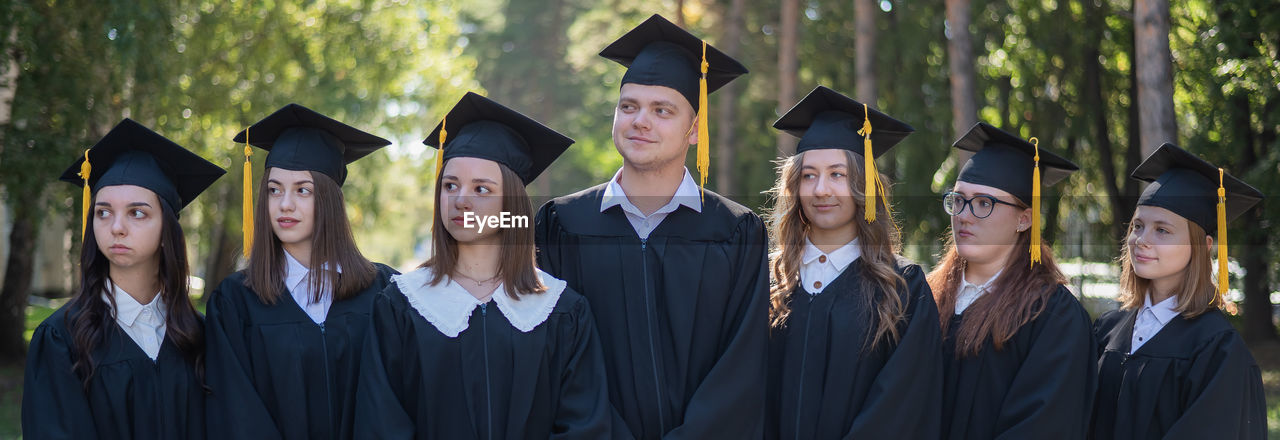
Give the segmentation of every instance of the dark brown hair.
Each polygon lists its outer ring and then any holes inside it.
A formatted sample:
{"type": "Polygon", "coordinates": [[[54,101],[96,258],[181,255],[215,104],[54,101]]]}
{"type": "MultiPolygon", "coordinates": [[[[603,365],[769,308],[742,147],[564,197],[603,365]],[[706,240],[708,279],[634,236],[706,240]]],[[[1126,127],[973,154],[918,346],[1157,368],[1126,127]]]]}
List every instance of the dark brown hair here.
{"type": "MultiPolygon", "coordinates": [[[[1223,305],[1223,300],[1213,282],[1211,254],[1206,243],[1207,234],[1197,223],[1186,221],[1190,238],[1191,255],[1178,291],[1174,293],[1177,297],[1176,311],[1187,319],[1193,318],[1223,305]]],[[[1131,250],[1126,237],[1122,245],[1122,251],[1117,260],[1122,269],[1120,280],[1120,300],[1123,309],[1130,310],[1144,305],[1146,294],[1151,284],[1151,280],[1140,277],[1135,273],[1130,259],[1131,250]]],[[[1129,231],[1132,232],[1132,222],[1129,231]]]]}
{"type": "MultiPolygon", "coordinates": [[[[165,338],[170,340],[195,371],[197,379],[208,393],[208,388],[204,384],[204,362],[205,342],[203,325],[196,310],[189,300],[189,268],[183,231],[176,215],[167,204],[162,202],[160,208],[162,225],[160,235],[158,278],[161,286],[160,296],[166,309],[166,325],[165,338]]],[[[73,344],[73,371],[81,378],[83,387],[87,390],[96,371],[98,360],[93,358],[93,350],[105,341],[107,333],[115,324],[112,312],[116,307],[114,295],[106,295],[108,302],[101,301],[109,277],[110,261],[98,248],[94,229],[91,223],[85,230],[80,256],[80,287],[68,306],[68,325],[73,344]]],[[[97,193],[89,205],[94,207],[97,193]]]]}
{"type": "MultiPolygon", "coordinates": [[[[324,291],[333,291],[333,301],[340,301],[356,295],[375,281],[377,271],[373,264],[363,256],[356,245],[346,213],[342,189],[333,179],[320,172],[310,171],[314,187],[314,227],[307,283],[315,287],[313,301],[319,301],[324,291]]],[[[268,168],[260,182],[254,221],[255,234],[246,271],[245,285],[254,291],[264,304],[273,304],[288,291],[283,281],[287,274],[287,267],[282,243],[273,231],[268,206],[270,195],[268,177],[272,168],[268,168]]]]}
{"type": "MultiPolygon", "coordinates": [[[[1023,325],[1037,318],[1047,306],[1048,300],[1056,290],[1056,286],[1065,284],[1066,280],[1056,264],[1050,246],[1041,243],[1041,262],[1032,266],[1029,251],[1031,230],[1019,232],[1004,268],[989,290],[965,310],[966,317],[955,334],[957,358],[977,355],[988,338],[992,341],[996,350],[1001,350],[1023,325]]],[[[938,266],[926,276],[937,302],[943,335],[947,333],[954,314],[958,292],[967,262],[958,254],[954,241],[954,236],[949,229],[944,255],[938,266]]],[[[1019,209],[1027,209],[1026,205],[1015,198],[1019,209]]]]}
{"type": "MultiPolygon", "coordinates": [[[[861,253],[861,291],[868,310],[874,310],[877,325],[865,347],[871,348],[883,342],[896,343],[900,337],[898,324],[904,317],[906,308],[898,294],[899,290],[907,288],[906,282],[897,271],[895,254],[899,253],[900,243],[897,227],[888,206],[889,194],[884,194],[886,203],[876,203],[877,221],[867,224],[862,219],[865,208],[865,171],[858,164],[860,158],[845,150],[848,171],[847,175],[855,206],[856,233],[861,253]]],[[[778,178],[770,192],[774,202],[769,218],[772,241],[775,245],[770,264],[773,283],[770,289],[770,321],[772,327],[782,327],[790,314],[790,300],[799,285],[799,273],[805,238],[809,232],[808,222],[804,217],[799,198],[799,190],[804,154],[800,153],[779,161],[778,178]]],[[[887,186],[887,178],[882,174],[881,179],[887,186]]]]}
{"type": "MultiPolygon", "coordinates": [[[[506,294],[513,299],[519,300],[518,294],[536,294],[545,292],[547,288],[541,282],[536,273],[534,235],[532,224],[525,227],[498,229],[501,236],[502,255],[497,274],[503,279],[506,294]]],[[[434,286],[444,281],[445,276],[452,276],[456,268],[458,256],[458,242],[446,229],[440,214],[442,208],[439,195],[442,190],[443,173],[436,180],[434,188],[432,239],[433,255],[418,267],[432,269],[433,276],[428,285],[434,286]]],[[[503,164],[498,163],[502,179],[502,210],[516,217],[531,219],[533,214],[531,201],[520,177],[503,164]]]]}

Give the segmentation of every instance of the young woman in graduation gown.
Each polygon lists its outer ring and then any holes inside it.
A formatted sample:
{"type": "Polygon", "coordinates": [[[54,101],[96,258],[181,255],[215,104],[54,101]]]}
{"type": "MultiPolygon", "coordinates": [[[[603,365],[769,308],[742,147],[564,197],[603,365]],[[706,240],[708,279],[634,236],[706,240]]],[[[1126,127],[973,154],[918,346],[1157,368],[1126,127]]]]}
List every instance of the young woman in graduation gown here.
{"type": "Polygon", "coordinates": [[[1096,375],[1089,315],[1065,285],[1065,279],[1053,260],[1052,250],[1039,240],[1039,184],[1052,185],[1079,167],[1047,150],[1033,138],[1029,141],[980,122],[953,146],[975,153],[962,169],[953,188],[943,198],[944,210],[951,215],[951,233],[939,265],[927,276],[939,308],[943,337],[944,371],[942,439],[1079,439],[1085,436],[1096,375]]]}
{"type": "Polygon", "coordinates": [[[342,186],[346,176],[345,165],[370,153],[389,142],[292,103],[240,133],[235,140],[268,149],[264,175],[258,188],[257,207],[245,207],[253,213],[251,251],[246,268],[219,283],[208,304],[208,371],[212,393],[208,404],[209,432],[211,438],[262,439],[350,439],[359,357],[369,324],[373,295],[385,288],[394,270],[367,260],[357,249],[345,211],[342,186]]]}
{"type": "Polygon", "coordinates": [[[471,92],[465,95],[425,143],[442,148],[443,168],[436,179],[432,237],[434,255],[415,271],[393,277],[393,284],[374,298],[372,329],[364,353],[357,399],[356,438],[403,439],[604,439],[610,436],[610,414],[601,349],[587,300],[535,266],[533,230],[526,224],[480,226],[473,217],[496,218],[503,213],[528,220],[533,208],[524,188],[573,142],[568,138],[516,112],[471,92]]]}
{"type": "Polygon", "coordinates": [[[1137,168],[1131,176],[1151,183],[1140,198],[1121,253],[1121,309],[1106,313],[1095,322],[1099,381],[1090,439],[1261,439],[1267,436],[1266,408],[1259,368],[1242,340],[1220,309],[1226,289],[1226,223],[1254,206],[1263,196],[1259,191],[1173,144],[1164,144],[1137,168]],[[1210,231],[1217,232],[1219,268],[1218,287],[1213,284],[1211,249],[1216,243],[1210,231]]]}
{"type": "MultiPolygon", "coordinates": [[[[878,173],[872,160],[864,161],[864,154],[881,155],[914,130],[909,126],[820,85],[773,126],[800,136],[797,153],[782,162],[773,192],[775,197],[772,219],[775,248],[771,264],[773,272],[766,439],[910,438],[937,439],[942,383],[940,330],[936,306],[921,267],[895,255],[900,245],[886,194],[867,190],[866,173],[878,173]],[[856,131],[869,125],[873,128],[864,137],[856,131]],[[870,222],[866,211],[877,211],[870,222]]],[[[880,186],[887,187],[883,176],[875,176],[880,186]]]]}
{"type": "Polygon", "coordinates": [[[123,120],[64,173],[61,179],[84,187],[84,217],[78,289],[72,299],[38,326],[31,340],[25,374],[22,413],[23,437],[30,439],[203,439],[205,426],[204,333],[202,319],[188,298],[189,269],[183,232],[177,213],[225,172],[221,169],[130,119],[123,120]]]}

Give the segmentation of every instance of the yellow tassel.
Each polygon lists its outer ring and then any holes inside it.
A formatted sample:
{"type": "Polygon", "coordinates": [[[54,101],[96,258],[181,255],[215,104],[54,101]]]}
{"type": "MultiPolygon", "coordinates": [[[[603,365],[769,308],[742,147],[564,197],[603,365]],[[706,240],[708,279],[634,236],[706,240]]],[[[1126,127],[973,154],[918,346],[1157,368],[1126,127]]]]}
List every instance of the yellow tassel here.
{"type": "Polygon", "coordinates": [[[697,149],[697,167],[700,174],[700,189],[704,189],[708,178],[710,162],[709,155],[708,89],[707,82],[707,74],[709,65],[706,59],[706,42],[702,41],[702,60],[700,65],[701,75],[699,86],[698,136],[697,149]]]}
{"type": "Polygon", "coordinates": [[[1035,148],[1034,164],[1033,171],[1033,191],[1031,204],[1032,214],[1030,253],[1031,268],[1041,260],[1041,220],[1040,216],[1041,182],[1039,164],[1038,139],[1033,136],[1030,140],[1035,148]]]}
{"type": "Polygon", "coordinates": [[[1219,168],[1219,178],[1220,182],[1218,190],[1217,217],[1218,251],[1218,291],[1219,295],[1223,295],[1227,292],[1228,284],[1228,262],[1226,218],[1226,193],[1223,184],[1223,178],[1224,172],[1222,168],[1219,168]]]}
{"type": "Polygon", "coordinates": [[[869,118],[868,106],[864,102],[864,123],[858,134],[864,136],[864,149],[863,153],[864,161],[865,187],[865,195],[864,218],[869,224],[877,219],[877,193],[883,193],[883,188],[876,165],[871,137],[872,127],[869,118]]]}
{"type": "Polygon", "coordinates": [[[432,181],[433,187],[438,180],[443,167],[443,151],[447,137],[446,122],[447,118],[441,120],[441,129],[439,135],[439,146],[435,160],[435,169],[432,181]]]}
{"type": "Polygon", "coordinates": [[[84,154],[85,158],[81,165],[81,169],[78,175],[83,179],[82,202],[82,230],[81,238],[83,242],[87,227],[88,219],[90,215],[90,210],[91,190],[89,182],[91,174],[91,165],[89,159],[89,150],[86,149],[84,154]]]}
{"type": "Polygon", "coordinates": [[[252,153],[252,149],[249,143],[249,131],[246,127],[245,134],[245,144],[243,152],[245,157],[243,168],[242,201],[242,254],[247,260],[250,256],[254,233],[254,219],[252,193],[252,164],[251,159],[252,153]]]}

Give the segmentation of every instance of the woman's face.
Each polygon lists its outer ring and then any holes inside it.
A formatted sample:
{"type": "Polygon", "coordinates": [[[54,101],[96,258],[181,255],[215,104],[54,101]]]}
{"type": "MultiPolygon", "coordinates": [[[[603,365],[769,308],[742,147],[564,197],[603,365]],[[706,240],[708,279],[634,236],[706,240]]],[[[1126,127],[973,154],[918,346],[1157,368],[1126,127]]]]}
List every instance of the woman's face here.
{"type": "Polygon", "coordinates": [[[1023,209],[1010,205],[1018,203],[1016,198],[1009,193],[994,187],[958,181],[953,190],[965,199],[970,199],[969,206],[951,217],[953,239],[958,253],[965,260],[978,264],[986,264],[1007,259],[1017,241],[1019,234],[1030,227],[1031,209],[1023,209]],[[990,213],[982,218],[975,214],[975,209],[978,214],[990,213]],[[982,196],[994,197],[995,202],[982,196]]]}
{"type": "Polygon", "coordinates": [[[98,248],[108,259],[113,268],[130,268],[150,264],[158,265],[160,258],[159,252],[163,225],[162,208],[157,196],[150,190],[134,185],[105,186],[98,191],[93,209],[93,230],[98,248]]]}
{"type": "Polygon", "coordinates": [[[1191,259],[1192,254],[1189,223],[1186,219],[1164,208],[1152,206],[1138,206],[1131,221],[1130,231],[1127,238],[1128,256],[1135,275],[1165,285],[1161,280],[1181,279],[1191,259]]]}
{"type": "Polygon", "coordinates": [[[486,221],[498,221],[503,208],[502,173],[498,164],[490,160],[471,157],[456,157],[445,162],[441,179],[441,189],[438,194],[441,220],[449,234],[460,243],[475,244],[496,242],[499,237],[499,227],[486,221]]]}
{"type": "Polygon", "coordinates": [[[837,149],[819,149],[805,152],[803,157],[799,191],[799,197],[802,211],[810,227],[818,235],[830,235],[835,232],[853,232],[856,226],[853,222],[859,211],[854,201],[849,176],[849,166],[845,150],[837,149]]]}
{"type": "Polygon", "coordinates": [[[296,171],[279,168],[271,168],[268,174],[268,210],[273,231],[286,249],[295,249],[301,246],[306,247],[310,244],[315,232],[315,199],[314,195],[315,185],[311,171],[296,171]]]}

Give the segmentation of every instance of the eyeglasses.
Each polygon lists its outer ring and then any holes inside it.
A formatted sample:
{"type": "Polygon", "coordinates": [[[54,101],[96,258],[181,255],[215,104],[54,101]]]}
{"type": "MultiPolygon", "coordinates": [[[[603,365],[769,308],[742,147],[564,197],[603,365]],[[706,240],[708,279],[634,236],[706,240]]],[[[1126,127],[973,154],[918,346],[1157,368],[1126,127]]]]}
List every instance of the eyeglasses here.
{"type": "Polygon", "coordinates": [[[1000,200],[992,196],[986,195],[977,195],[967,199],[957,192],[947,192],[943,198],[943,203],[944,211],[953,217],[961,214],[967,205],[970,209],[971,213],[977,218],[982,219],[991,215],[996,205],[1000,204],[1017,207],[1018,205],[1000,200]]]}

